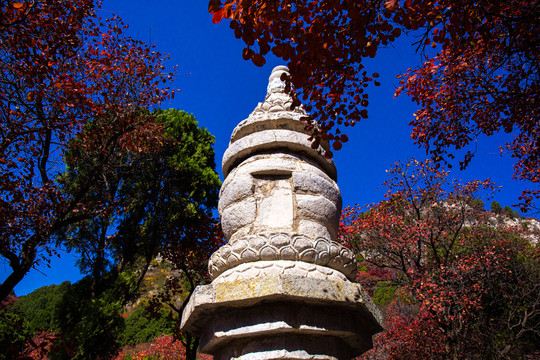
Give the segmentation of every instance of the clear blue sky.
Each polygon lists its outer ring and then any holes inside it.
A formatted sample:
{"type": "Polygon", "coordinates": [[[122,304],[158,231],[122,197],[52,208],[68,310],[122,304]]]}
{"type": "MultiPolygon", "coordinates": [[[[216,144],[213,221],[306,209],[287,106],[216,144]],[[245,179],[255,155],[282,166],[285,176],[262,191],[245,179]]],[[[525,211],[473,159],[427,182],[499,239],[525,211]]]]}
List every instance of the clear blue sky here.
{"type": "MultiPolygon", "coordinates": [[[[194,114],[200,125],[206,127],[216,138],[215,150],[219,174],[221,158],[228,145],[230,135],[237,123],[246,118],[259,102],[263,102],[266,91],[267,80],[273,67],[284,63],[277,58],[268,58],[266,66],[259,68],[241,58],[243,43],[235,38],[226,21],[216,25],[211,23],[211,16],[207,12],[208,0],[105,0],[101,11],[112,12],[120,16],[130,27],[127,33],[132,37],[155,44],[159,52],[170,54],[170,66],[179,65],[174,87],[182,90],[173,100],[161,106],[165,108],[174,107],[194,114]]],[[[350,141],[334,155],[338,171],[338,184],[342,192],[344,205],[367,204],[381,201],[384,191],[380,185],[385,179],[385,171],[396,161],[405,161],[413,157],[423,159],[426,153],[411,142],[409,123],[417,107],[404,95],[393,99],[394,90],[397,86],[396,75],[420,63],[420,59],[406,38],[396,46],[382,50],[376,58],[368,63],[368,72],[380,72],[382,87],[369,89],[370,99],[369,118],[361,121],[348,132],[350,141]]],[[[467,171],[461,172],[456,169],[452,174],[455,178],[467,180],[491,178],[497,185],[502,185],[501,191],[494,198],[504,206],[517,203],[523,185],[512,180],[512,159],[507,155],[501,157],[498,147],[506,137],[502,135],[479,138],[477,153],[467,171]]],[[[76,281],[82,277],[74,265],[75,255],[63,254],[61,258],[53,258],[49,269],[45,265],[31,271],[15,289],[17,295],[24,295],[42,286],[60,283],[65,280],[76,281]]],[[[0,282],[4,279],[10,268],[0,263],[0,282]]]]}

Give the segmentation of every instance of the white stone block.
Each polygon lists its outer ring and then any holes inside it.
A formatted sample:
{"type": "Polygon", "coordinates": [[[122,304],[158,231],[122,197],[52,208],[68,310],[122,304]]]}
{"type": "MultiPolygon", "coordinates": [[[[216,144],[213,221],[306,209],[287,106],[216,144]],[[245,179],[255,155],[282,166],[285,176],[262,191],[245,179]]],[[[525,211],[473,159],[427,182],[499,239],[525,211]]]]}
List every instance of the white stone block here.
{"type": "Polygon", "coordinates": [[[300,219],[298,222],[298,227],[297,229],[298,233],[306,234],[308,236],[312,238],[316,238],[321,237],[326,238],[331,240],[335,240],[336,236],[336,232],[331,232],[326,226],[318,222],[312,221],[313,220],[300,219]]]}
{"type": "Polygon", "coordinates": [[[341,194],[339,188],[335,182],[327,180],[323,177],[311,173],[301,172],[296,172],[292,174],[292,178],[295,192],[300,193],[318,195],[322,195],[336,204],[336,206],[341,203],[341,194]]]}
{"type": "Polygon", "coordinates": [[[319,223],[327,228],[332,234],[332,238],[336,238],[340,214],[336,204],[321,195],[310,195],[296,194],[297,210],[298,217],[303,220],[308,220],[319,223]]]}
{"type": "Polygon", "coordinates": [[[280,229],[292,231],[294,207],[292,188],[289,178],[267,176],[265,177],[256,179],[255,199],[257,206],[257,213],[254,226],[256,231],[260,231],[276,229],[280,229]]]}
{"type": "Polygon", "coordinates": [[[242,201],[235,203],[224,209],[221,213],[221,223],[224,234],[226,238],[229,238],[242,227],[252,224],[254,222],[256,214],[256,207],[255,198],[249,197],[242,201]]]}
{"type": "Polygon", "coordinates": [[[321,154],[324,152],[322,148],[314,149],[311,148],[311,143],[308,139],[308,135],[288,130],[266,130],[248,135],[231,144],[224,154],[222,162],[223,176],[227,176],[237,162],[262,151],[268,151],[274,149],[286,149],[293,153],[305,153],[309,154],[311,158],[317,162],[331,178],[337,179],[337,173],[333,159],[327,159],[321,154]]]}
{"type": "Polygon", "coordinates": [[[220,212],[234,202],[241,200],[248,196],[253,195],[254,190],[254,186],[253,177],[249,175],[239,175],[241,176],[228,177],[224,182],[221,188],[218,208],[220,212]]]}

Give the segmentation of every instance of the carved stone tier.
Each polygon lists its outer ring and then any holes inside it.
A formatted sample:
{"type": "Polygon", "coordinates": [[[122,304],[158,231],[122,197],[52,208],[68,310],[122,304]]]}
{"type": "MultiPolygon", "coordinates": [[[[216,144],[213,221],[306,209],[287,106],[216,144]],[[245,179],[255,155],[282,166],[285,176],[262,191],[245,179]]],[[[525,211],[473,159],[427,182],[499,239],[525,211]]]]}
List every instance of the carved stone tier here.
{"type": "Polygon", "coordinates": [[[291,110],[292,101],[280,76],[288,71],[286,67],[276,67],[270,77],[266,99],[256,107],[250,116],[235,128],[222,162],[225,178],[220,193],[219,210],[223,231],[228,243],[215,252],[209,261],[210,285],[197,287],[183,313],[181,328],[201,337],[200,350],[213,355],[216,360],[227,359],[259,360],[282,359],[349,359],[371,348],[371,337],[382,329],[380,314],[359,284],[353,283],[357,267],[355,255],[336,241],[342,202],[334,162],[322,156],[327,143],[313,149],[301,121],[307,115],[301,106],[291,110]]]}
{"type": "Polygon", "coordinates": [[[339,271],[353,281],[357,268],[357,264],[354,253],[336,242],[321,237],[317,238],[310,238],[301,234],[279,233],[266,234],[250,235],[232,240],[214,253],[209,262],[209,272],[212,279],[214,279],[225,271],[234,268],[240,264],[263,261],[287,260],[301,262],[323,266],[339,271]]]}
{"type": "Polygon", "coordinates": [[[183,314],[182,325],[185,330],[201,335],[200,351],[214,355],[215,360],[228,359],[254,359],[258,360],[283,359],[315,359],[326,360],[349,359],[372,348],[372,336],[382,330],[380,314],[360,285],[347,281],[314,278],[287,274],[268,274],[265,276],[218,282],[202,287],[197,288],[183,314]]]}

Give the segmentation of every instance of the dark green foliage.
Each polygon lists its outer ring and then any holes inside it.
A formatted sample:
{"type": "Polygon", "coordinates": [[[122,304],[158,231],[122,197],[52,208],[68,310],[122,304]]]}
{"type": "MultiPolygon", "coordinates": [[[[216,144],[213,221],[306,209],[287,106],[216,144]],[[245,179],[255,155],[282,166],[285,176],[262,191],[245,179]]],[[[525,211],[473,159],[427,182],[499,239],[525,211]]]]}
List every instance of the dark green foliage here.
{"type": "Polygon", "coordinates": [[[485,204],[482,200],[477,198],[478,199],[473,199],[471,202],[472,207],[476,209],[483,209],[485,208],[485,204]]]}
{"type": "Polygon", "coordinates": [[[135,345],[139,343],[146,343],[150,342],[157,337],[164,334],[171,335],[173,331],[174,324],[168,313],[164,311],[162,311],[159,317],[150,316],[146,310],[142,308],[137,308],[134,312],[129,315],[125,321],[125,327],[122,332],[118,335],[118,341],[120,346],[129,345],[135,345]]]}
{"type": "Polygon", "coordinates": [[[395,293],[397,289],[397,285],[393,285],[387,281],[380,281],[377,285],[374,291],[373,298],[374,303],[378,306],[384,306],[389,304],[396,297],[395,293]]]}
{"type": "Polygon", "coordinates": [[[215,140],[207,130],[199,127],[194,117],[182,111],[170,109],[156,111],[156,120],[165,127],[169,142],[165,144],[148,158],[134,158],[137,168],[137,176],[125,180],[119,192],[121,200],[127,204],[127,210],[119,218],[120,222],[117,246],[125,259],[129,260],[136,254],[143,254],[148,261],[152,260],[159,249],[171,243],[185,232],[200,216],[202,212],[215,208],[217,204],[220,181],[215,169],[214,152],[212,146],[215,140]]]}
{"type": "Polygon", "coordinates": [[[504,209],[504,214],[508,217],[512,219],[516,217],[516,213],[511,207],[507,206],[505,206],[504,209]]]}
{"type": "MultiPolygon", "coordinates": [[[[182,111],[172,109],[153,112],[155,124],[164,128],[165,137],[139,151],[135,148],[111,154],[110,168],[104,171],[102,178],[92,184],[92,189],[87,192],[86,204],[95,204],[104,209],[97,217],[77,223],[58,235],[58,240],[80,255],[79,268],[89,276],[71,287],[56,311],[57,323],[67,346],[74,348],[74,358],[79,359],[107,358],[122,345],[151,340],[155,337],[173,331],[163,313],[155,319],[147,318],[143,310],[138,310],[125,320],[122,315],[125,304],[136,297],[152,259],[172,243],[184,238],[191,228],[200,222],[217,204],[220,181],[215,166],[213,145],[214,137],[205,129],[199,127],[194,117],[182,111]]],[[[66,155],[66,172],[57,178],[65,193],[77,193],[91,175],[89,171],[99,155],[84,147],[74,147],[78,149],[66,155]]]]}
{"type": "Polygon", "coordinates": [[[107,285],[100,288],[96,295],[92,296],[92,279],[87,277],[72,285],[67,281],[59,285],[53,285],[40,288],[16,301],[0,311],[0,349],[8,349],[0,352],[0,360],[16,358],[29,340],[40,330],[59,334],[58,343],[49,354],[50,359],[107,359],[112,357],[116,350],[127,344],[134,345],[138,343],[149,342],[163,334],[172,335],[174,322],[167,312],[163,311],[158,317],[151,317],[145,309],[138,308],[125,320],[123,315],[126,297],[132,294],[135,288],[135,276],[129,272],[117,273],[114,271],[104,274],[102,283],[107,285]]]}
{"type": "Polygon", "coordinates": [[[66,281],[58,285],[52,285],[39,288],[27,295],[20,298],[12,307],[24,314],[26,319],[27,319],[29,328],[34,332],[41,330],[46,331],[51,331],[55,332],[59,330],[55,323],[54,314],[55,310],[58,306],[67,290],[70,288],[70,281],[66,281]]]}
{"type": "Polygon", "coordinates": [[[109,272],[104,279],[110,286],[97,296],[93,297],[91,287],[92,280],[87,277],[69,287],[56,308],[54,315],[56,323],[63,337],[64,345],[68,348],[72,347],[74,355],[61,353],[54,354],[55,359],[87,359],[110,358],[118,348],[116,336],[124,328],[124,319],[121,315],[123,311],[124,290],[128,285],[122,277],[109,272]]]}
{"type": "Polygon", "coordinates": [[[16,301],[0,311],[0,349],[5,349],[5,351],[0,351],[0,359],[11,359],[16,358],[27,342],[40,331],[47,331],[58,332],[59,328],[56,322],[55,313],[65,294],[70,286],[70,282],[66,281],[59,285],[51,285],[40,288],[25,296],[21,297],[16,301]]]}
{"type": "Polygon", "coordinates": [[[31,338],[33,333],[24,314],[16,309],[15,309],[13,304],[0,309],[0,360],[8,360],[17,358],[17,356],[23,348],[25,343],[31,338]]]}
{"type": "MultiPolygon", "coordinates": [[[[97,216],[79,222],[55,235],[58,241],[80,255],[78,266],[88,276],[72,285],[68,282],[39,289],[25,297],[0,319],[0,340],[1,350],[10,346],[17,353],[36,331],[41,330],[58,334],[54,349],[48,356],[52,359],[109,359],[123,345],[150,341],[161,334],[172,334],[175,321],[163,312],[155,318],[150,318],[143,309],[137,309],[126,320],[123,316],[125,305],[138,296],[142,282],[152,259],[171,244],[181,241],[186,255],[205,246],[198,232],[191,232],[191,228],[201,225],[217,204],[220,182],[215,166],[213,144],[215,139],[206,129],[200,128],[193,116],[177,110],[159,110],[153,113],[156,124],[164,128],[166,136],[154,144],[144,147],[144,152],[128,146],[119,152],[108,154],[97,153],[84,146],[76,146],[65,155],[66,171],[56,179],[62,190],[69,197],[82,192],[87,195],[81,201],[88,211],[95,211],[97,216]],[[100,156],[110,156],[107,169],[102,169],[102,176],[93,182],[91,171],[100,156]],[[82,189],[90,184],[91,189],[82,189]]],[[[83,210],[74,208],[73,215],[83,210]]]]}
{"type": "Polygon", "coordinates": [[[501,213],[503,210],[502,206],[496,201],[492,201],[491,206],[491,211],[495,213],[501,213]]]}

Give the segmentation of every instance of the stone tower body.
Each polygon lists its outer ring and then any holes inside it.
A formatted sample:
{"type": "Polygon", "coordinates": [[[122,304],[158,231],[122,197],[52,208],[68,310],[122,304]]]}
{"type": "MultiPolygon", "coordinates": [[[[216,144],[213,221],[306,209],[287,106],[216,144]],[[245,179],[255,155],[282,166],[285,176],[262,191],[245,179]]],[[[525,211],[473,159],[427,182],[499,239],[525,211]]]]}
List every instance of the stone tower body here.
{"type": "Polygon", "coordinates": [[[214,355],[215,359],[349,359],[371,348],[371,337],[382,329],[380,314],[360,285],[353,282],[357,266],[354,253],[336,242],[341,205],[341,193],[336,183],[337,172],[333,161],[323,157],[324,148],[313,149],[300,119],[307,115],[301,107],[291,110],[292,99],[285,91],[281,76],[288,68],[280,66],[274,69],[270,77],[265,101],[257,106],[250,116],[235,128],[222,162],[225,179],[220,192],[219,209],[223,230],[228,243],[212,255],[208,266],[212,284],[197,287],[184,312],[182,322],[182,328],[201,337],[200,351],[214,355]]]}

